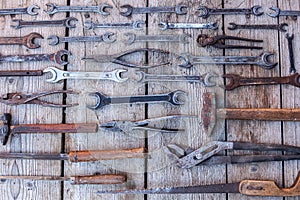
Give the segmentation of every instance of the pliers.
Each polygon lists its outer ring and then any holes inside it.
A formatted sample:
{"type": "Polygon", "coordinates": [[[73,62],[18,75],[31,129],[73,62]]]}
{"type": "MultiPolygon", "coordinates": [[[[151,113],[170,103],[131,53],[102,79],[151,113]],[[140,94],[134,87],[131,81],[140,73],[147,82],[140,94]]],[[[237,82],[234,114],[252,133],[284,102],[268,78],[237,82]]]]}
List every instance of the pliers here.
{"type": "Polygon", "coordinates": [[[55,94],[61,94],[59,93],[66,94],[79,94],[71,90],[55,90],[57,91],[52,91],[37,93],[28,94],[16,93],[9,93],[5,94],[0,97],[0,102],[9,105],[13,105],[30,104],[34,104],[41,105],[47,107],[54,107],[59,108],[70,107],[78,105],[79,104],[59,104],[46,101],[38,99],[38,98],[47,96],[55,94]]]}
{"type": "Polygon", "coordinates": [[[184,149],[176,144],[171,144],[165,147],[165,152],[169,155],[176,158],[177,164],[180,168],[184,168],[188,169],[198,165],[207,165],[228,164],[247,163],[256,162],[279,161],[296,160],[300,159],[300,147],[292,146],[288,145],[270,144],[262,144],[242,142],[225,142],[215,141],[207,144],[194,151],[188,148],[184,149]],[[294,154],[280,155],[241,155],[237,156],[233,155],[229,156],[217,156],[218,153],[225,150],[240,150],[265,151],[282,151],[291,152],[294,154]]]}

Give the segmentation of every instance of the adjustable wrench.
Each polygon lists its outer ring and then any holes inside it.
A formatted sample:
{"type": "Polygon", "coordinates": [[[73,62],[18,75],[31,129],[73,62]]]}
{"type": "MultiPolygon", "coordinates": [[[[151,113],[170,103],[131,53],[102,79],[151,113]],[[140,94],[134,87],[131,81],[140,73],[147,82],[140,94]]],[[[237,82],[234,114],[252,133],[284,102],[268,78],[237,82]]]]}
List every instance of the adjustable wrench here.
{"type": "Polygon", "coordinates": [[[38,14],[39,13],[35,12],[35,9],[40,9],[40,7],[36,5],[31,5],[33,6],[30,6],[26,8],[21,8],[5,9],[0,9],[0,15],[8,15],[25,14],[31,15],[33,16],[38,14]]]}
{"type": "Polygon", "coordinates": [[[183,15],[187,14],[187,12],[186,8],[188,8],[189,7],[183,4],[180,4],[176,6],[168,7],[134,7],[130,5],[127,4],[120,7],[122,9],[126,9],[126,11],[120,12],[120,15],[127,17],[129,17],[134,14],[141,14],[160,13],[174,13],[178,15],[183,15]]]}
{"type": "Polygon", "coordinates": [[[130,45],[136,42],[177,42],[186,44],[189,43],[188,38],[190,38],[190,35],[186,34],[178,35],[137,35],[133,33],[125,33],[124,35],[128,37],[128,39],[124,42],[129,45],[130,45]]]}
{"type": "Polygon", "coordinates": [[[300,16],[300,11],[294,10],[296,11],[292,10],[282,10],[276,7],[272,7],[269,9],[275,12],[271,13],[267,13],[268,16],[275,18],[281,16],[289,16],[298,18],[296,17],[299,16],[300,16]]]}
{"type": "Polygon", "coordinates": [[[275,24],[273,25],[269,24],[251,25],[237,24],[233,23],[229,23],[230,27],[228,27],[229,30],[246,29],[262,29],[267,30],[265,29],[273,30],[277,30],[282,32],[286,32],[287,31],[286,29],[288,26],[289,25],[285,23],[279,24],[275,24]]]}
{"type": "Polygon", "coordinates": [[[110,5],[106,4],[102,4],[95,6],[59,6],[53,3],[46,4],[47,8],[48,6],[48,10],[45,10],[46,13],[50,15],[61,12],[89,12],[98,13],[104,16],[106,16],[110,14],[110,13],[105,10],[108,8],[114,8],[110,5]]]}
{"type": "Polygon", "coordinates": [[[132,96],[114,97],[108,97],[103,94],[99,92],[89,94],[91,95],[89,96],[94,96],[96,99],[96,105],[88,105],[88,108],[96,110],[108,105],[113,104],[121,104],[146,103],[151,103],[166,102],[176,106],[183,105],[184,101],[182,97],[186,94],[185,92],[178,90],[167,94],[149,95],[132,96]]]}
{"type": "Polygon", "coordinates": [[[121,82],[125,82],[129,78],[123,78],[121,77],[121,73],[128,71],[123,69],[118,69],[111,72],[74,72],[64,71],[54,67],[48,67],[42,72],[45,73],[51,73],[51,78],[47,79],[46,82],[52,83],[56,83],[62,80],[67,79],[72,79],[91,80],[109,80],[121,83],[121,82]]]}
{"type": "Polygon", "coordinates": [[[294,34],[291,35],[287,34],[286,33],[286,37],[288,41],[289,56],[290,60],[290,73],[294,73],[296,72],[295,63],[295,59],[294,55],[293,44],[294,34]]]}
{"type": "Polygon", "coordinates": [[[218,27],[217,23],[211,22],[213,23],[207,23],[203,24],[197,23],[175,23],[165,22],[161,22],[160,21],[159,26],[162,29],[160,30],[175,29],[210,29],[214,30],[219,28],[218,27]]]}
{"type": "Polygon", "coordinates": [[[0,37],[0,45],[23,45],[30,49],[40,48],[40,45],[34,43],[35,41],[35,39],[43,39],[43,36],[38,33],[36,33],[34,32],[22,37],[0,37]]]}
{"type": "Polygon", "coordinates": [[[91,21],[88,21],[84,23],[84,28],[88,30],[96,28],[129,28],[138,30],[142,30],[144,25],[145,25],[145,22],[140,20],[136,20],[138,21],[131,22],[127,22],[121,23],[123,22],[117,23],[98,23],[98,24],[91,21]]]}
{"type": "Polygon", "coordinates": [[[21,19],[16,19],[12,21],[17,23],[17,24],[12,26],[13,28],[18,29],[25,27],[38,27],[42,26],[46,27],[59,26],[64,26],[68,28],[76,28],[76,24],[73,23],[79,20],[75,19],[77,18],[72,17],[68,17],[68,18],[62,20],[58,20],[42,21],[24,21],[21,19]]]}

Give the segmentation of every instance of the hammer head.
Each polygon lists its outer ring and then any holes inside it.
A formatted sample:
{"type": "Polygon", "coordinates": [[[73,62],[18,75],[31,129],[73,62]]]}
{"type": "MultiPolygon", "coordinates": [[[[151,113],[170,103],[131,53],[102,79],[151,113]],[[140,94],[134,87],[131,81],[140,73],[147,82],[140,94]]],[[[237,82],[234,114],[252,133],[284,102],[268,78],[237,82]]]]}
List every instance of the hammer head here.
{"type": "Polygon", "coordinates": [[[201,114],[202,120],[203,128],[205,132],[210,134],[212,132],[216,122],[216,100],[215,93],[203,93],[202,100],[202,110],[201,114]]]}
{"type": "Polygon", "coordinates": [[[11,121],[11,114],[7,113],[5,113],[1,116],[0,123],[0,138],[3,145],[6,145],[7,142],[11,131],[10,129],[11,121]]]}

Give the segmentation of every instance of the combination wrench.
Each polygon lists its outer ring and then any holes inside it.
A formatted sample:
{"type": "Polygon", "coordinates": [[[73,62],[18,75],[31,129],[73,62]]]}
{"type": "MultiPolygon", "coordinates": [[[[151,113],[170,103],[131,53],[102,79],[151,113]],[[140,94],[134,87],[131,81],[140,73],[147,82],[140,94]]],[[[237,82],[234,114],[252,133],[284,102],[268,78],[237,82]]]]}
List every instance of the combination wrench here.
{"type": "Polygon", "coordinates": [[[162,29],[160,30],[175,29],[210,29],[214,30],[218,29],[218,27],[217,23],[214,22],[210,23],[203,23],[205,24],[197,23],[179,23],[165,22],[161,22],[160,21],[159,26],[162,29]]]}
{"type": "Polygon", "coordinates": [[[0,15],[12,15],[23,14],[27,14],[33,16],[38,14],[35,10],[41,9],[40,8],[40,7],[36,5],[34,5],[24,8],[20,8],[4,9],[0,9],[0,15]]]}
{"type": "Polygon", "coordinates": [[[268,16],[275,18],[281,16],[290,16],[294,18],[297,18],[297,16],[300,16],[300,11],[294,10],[282,10],[276,7],[271,7],[270,10],[274,11],[271,13],[267,13],[268,16]]]}
{"type": "Polygon", "coordinates": [[[35,49],[40,47],[40,45],[35,43],[35,39],[43,39],[43,36],[38,33],[36,33],[34,32],[22,37],[0,37],[0,45],[21,45],[25,46],[30,49],[35,49]]]}
{"type": "Polygon", "coordinates": [[[44,10],[47,14],[52,15],[61,12],[83,12],[98,13],[104,16],[110,15],[110,13],[105,10],[109,8],[109,9],[113,8],[111,5],[107,4],[102,4],[95,6],[60,6],[53,3],[48,3],[50,4],[46,4],[47,8],[47,10],[44,10]]]}
{"type": "Polygon", "coordinates": [[[294,73],[296,72],[295,63],[295,59],[294,55],[293,44],[294,34],[291,35],[287,34],[286,33],[286,37],[288,42],[289,55],[290,61],[290,73],[294,73]]]}
{"type": "Polygon", "coordinates": [[[138,21],[131,22],[109,23],[95,23],[91,21],[86,21],[84,24],[84,28],[87,30],[89,30],[97,28],[129,28],[137,30],[142,30],[144,25],[145,25],[145,22],[140,20],[136,20],[138,21]]]}
{"type": "Polygon", "coordinates": [[[246,29],[255,29],[272,30],[277,30],[282,32],[286,32],[287,30],[288,25],[287,23],[275,24],[265,24],[255,25],[247,25],[241,24],[229,23],[230,26],[228,28],[229,30],[246,29]]]}
{"type": "Polygon", "coordinates": [[[130,45],[137,42],[174,42],[186,44],[190,42],[188,40],[191,36],[187,34],[175,35],[137,35],[133,33],[125,33],[124,35],[129,38],[124,42],[129,45],[130,45]]]}
{"type": "Polygon", "coordinates": [[[74,22],[78,21],[79,20],[73,17],[69,17],[67,18],[62,20],[58,20],[40,21],[24,21],[21,19],[16,19],[12,21],[17,23],[15,25],[10,26],[16,29],[19,29],[25,27],[38,27],[42,26],[45,27],[62,26],[69,28],[76,28],[76,24],[74,22]]]}
{"type": "Polygon", "coordinates": [[[186,93],[180,90],[178,90],[167,94],[149,95],[131,96],[113,97],[109,97],[99,92],[89,94],[90,96],[94,96],[96,99],[96,105],[88,105],[87,107],[94,110],[99,109],[105,106],[112,104],[126,104],[141,103],[145,104],[146,103],[153,103],[164,102],[169,103],[176,106],[182,105],[185,103],[183,98],[186,94],[186,93]]]}

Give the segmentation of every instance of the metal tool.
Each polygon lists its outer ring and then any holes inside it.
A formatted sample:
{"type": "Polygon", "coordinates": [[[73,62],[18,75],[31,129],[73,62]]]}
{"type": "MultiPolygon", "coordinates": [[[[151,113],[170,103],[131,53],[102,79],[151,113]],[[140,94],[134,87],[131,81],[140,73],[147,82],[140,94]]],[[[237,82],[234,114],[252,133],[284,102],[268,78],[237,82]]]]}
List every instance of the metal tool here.
{"type": "Polygon", "coordinates": [[[35,49],[40,47],[40,45],[35,43],[35,39],[43,39],[43,36],[38,33],[36,33],[34,32],[22,37],[0,37],[0,45],[23,45],[30,49],[35,49]]]}
{"type": "Polygon", "coordinates": [[[160,21],[159,26],[162,29],[160,30],[175,29],[210,29],[214,30],[218,29],[218,27],[217,23],[214,22],[201,24],[202,23],[181,23],[165,22],[161,22],[160,21]]]}
{"type": "Polygon", "coordinates": [[[109,72],[74,72],[64,71],[54,67],[48,67],[42,72],[46,73],[50,73],[51,77],[45,81],[51,83],[56,83],[62,80],[68,79],[72,79],[91,80],[109,80],[120,83],[124,82],[128,80],[128,78],[122,78],[121,74],[128,71],[123,69],[119,69],[109,72]]]}
{"type": "Polygon", "coordinates": [[[50,15],[52,15],[61,12],[81,12],[96,13],[100,14],[104,16],[110,15],[110,13],[105,10],[114,8],[111,5],[107,4],[102,4],[95,6],[60,6],[56,4],[52,3],[45,4],[47,5],[48,10],[45,10],[46,13],[50,15]]]}
{"type": "Polygon", "coordinates": [[[183,34],[179,35],[180,34],[172,35],[137,35],[133,33],[125,33],[124,35],[129,38],[124,42],[129,45],[130,45],[137,42],[173,42],[186,44],[190,42],[188,40],[191,36],[187,34],[183,34]]]}
{"type": "Polygon", "coordinates": [[[259,11],[263,8],[261,6],[257,6],[257,5],[250,8],[228,8],[230,9],[224,8],[219,8],[221,9],[214,8],[210,8],[203,6],[202,6],[197,9],[201,12],[200,13],[198,16],[203,18],[205,19],[209,17],[211,15],[244,15],[248,16],[252,15],[259,16],[263,15],[265,13],[263,11],[259,11]]]}
{"type": "Polygon", "coordinates": [[[76,28],[76,26],[75,22],[79,20],[73,17],[69,17],[67,18],[62,20],[58,20],[40,21],[25,21],[21,19],[14,19],[13,22],[16,22],[16,25],[12,25],[13,28],[18,29],[26,27],[48,27],[59,26],[63,26],[67,28],[76,28]]]}
{"type": "Polygon", "coordinates": [[[167,7],[134,7],[130,5],[126,4],[127,5],[123,5],[119,8],[127,10],[120,12],[120,15],[127,17],[131,17],[134,14],[144,14],[161,13],[174,13],[178,15],[186,15],[188,6],[187,6],[183,4],[179,4],[175,6],[167,7]]]}
{"type": "Polygon", "coordinates": [[[267,13],[268,16],[275,18],[281,16],[290,16],[297,19],[297,16],[300,16],[300,11],[296,10],[282,10],[276,7],[271,7],[270,10],[274,11],[271,13],[267,13]]]}
{"type": "Polygon", "coordinates": [[[0,15],[9,15],[26,14],[31,15],[33,16],[38,14],[35,10],[41,9],[40,8],[40,7],[36,5],[34,5],[24,8],[20,8],[4,9],[0,9],[0,15]]]}
{"type": "Polygon", "coordinates": [[[155,53],[165,55],[169,55],[170,53],[166,51],[157,49],[147,48],[138,48],[140,49],[135,49],[112,55],[106,55],[108,54],[102,55],[95,55],[91,57],[85,57],[81,59],[88,61],[93,61],[103,63],[109,63],[109,62],[117,64],[128,67],[141,69],[152,68],[170,64],[170,62],[169,61],[160,63],[159,64],[147,65],[137,64],[129,62],[128,61],[124,59],[124,61],[122,58],[127,56],[132,55],[136,53],[145,53],[145,55],[146,57],[146,54],[155,53]]]}
{"type": "Polygon", "coordinates": [[[53,45],[51,46],[57,45],[61,43],[65,43],[82,42],[99,42],[112,43],[116,41],[116,39],[114,38],[112,38],[115,34],[111,32],[108,32],[100,36],[83,36],[65,37],[60,37],[53,35],[50,36],[46,39],[50,40],[50,41],[49,45],[53,45]]]}
{"type": "Polygon", "coordinates": [[[290,73],[296,73],[295,62],[294,54],[293,45],[294,34],[291,35],[287,34],[286,33],[286,37],[288,41],[289,56],[290,60],[290,73]]]}
{"type": "Polygon", "coordinates": [[[234,36],[220,35],[209,37],[208,35],[204,34],[200,34],[197,39],[197,42],[201,47],[212,46],[216,48],[225,49],[263,49],[263,47],[253,46],[234,45],[227,45],[225,44],[225,40],[233,40],[250,42],[263,43],[263,40],[259,40],[244,38],[234,36]]]}
{"type": "Polygon", "coordinates": [[[91,95],[89,96],[94,96],[96,99],[96,105],[88,105],[88,108],[95,110],[111,104],[126,104],[141,103],[145,104],[146,103],[153,103],[164,102],[169,103],[175,106],[183,105],[185,103],[182,97],[186,94],[185,92],[178,90],[177,91],[171,92],[167,94],[148,95],[132,96],[112,97],[108,97],[103,94],[99,92],[89,94],[91,95]]]}
{"type": "Polygon", "coordinates": [[[204,85],[202,86],[208,87],[212,87],[216,85],[216,83],[210,81],[212,80],[209,80],[213,77],[217,77],[216,74],[211,73],[207,73],[203,75],[198,76],[194,76],[174,75],[164,75],[148,74],[142,71],[137,71],[136,74],[138,74],[140,78],[140,79],[137,81],[142,83],[151,82],[183,82],[196,83],[200,83],[204,85]]]}
{"type": "Polygon", "coordinates": [[[64,60],[63,60],[65,56],[70,56],[71,54],[69,51],[65,50],[61,50],[57,52],[52,54],[37,54],[19,55],[0,55],[0,62],[29,62],[42,61],[53,62],[60,65],[64,65],[68,64],[68,62],[64,60]]]}
{"type": "Polygon", "coordinates": [[[279,188],[275,181],[265,180],[266,181],[260,180],[243,180],[239,182],[235,183],[214,184],[208,185],[187,186],[183,187],[170,187],[164,188],[142,189],[134,189],[118,190],[114,190],[98,191],[97,193],[98,195],[105,194],[189,194],[212,193],[239,193],[244,195],[253,196],[259,196],[282,197],[288,197],[288,196],[292,197],[299,196],[300,194],[299,190],[300,186],[299,181],[300,183],[300,172],[297,178],[291,188],[279,188]]]}
{"type": "Polygon", "coordinates": [[[275,54],[267,52],[265,52],[257,56],[196,56],[189,54],[191,53],[186,53],[179,55],[178,60],[182,63],[178,65],[181,67],[188,68],[189,68],[197,64],[204,64],[225,65],[256,65],[261,67],[265,69],[272,69],[279,63],[272,63],[269,61],[269,57],[273,56],[275,54]]]}
{"type": "Polygon", "coordinates": [[[97,28],[128,28],[138,30],[142,30],[145,25],[145,22],[140,20],[136,20],[138,21],[131,22],[127,22],[111,23],[95,23],[91,21],[86,21],[84,24],[84,28],[88,30],[89,30],[97,28]]]}
{"type": "Polygon", "coordinates": [[[229,23],[230,26],[228,28],[229,30],[246,29],[253,29],[258,30],[256,29],[271,30],[277,30],[282,32],[286,32],[287,30],[288,25],[287,23],[275,24],[255,24],[247,25],[243,24],[229,23]]]}

